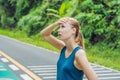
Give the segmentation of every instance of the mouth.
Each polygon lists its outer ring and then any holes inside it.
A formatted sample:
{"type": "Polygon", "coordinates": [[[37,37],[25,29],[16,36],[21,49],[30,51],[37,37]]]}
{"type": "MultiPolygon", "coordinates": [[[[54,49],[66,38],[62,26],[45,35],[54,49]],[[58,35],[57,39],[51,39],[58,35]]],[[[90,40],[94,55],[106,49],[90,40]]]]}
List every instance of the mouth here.
{"type": "Polygon", "coordinates": [[[61,36],[60,32],[59,34],[58,32],[58,36],[61,36]]]}

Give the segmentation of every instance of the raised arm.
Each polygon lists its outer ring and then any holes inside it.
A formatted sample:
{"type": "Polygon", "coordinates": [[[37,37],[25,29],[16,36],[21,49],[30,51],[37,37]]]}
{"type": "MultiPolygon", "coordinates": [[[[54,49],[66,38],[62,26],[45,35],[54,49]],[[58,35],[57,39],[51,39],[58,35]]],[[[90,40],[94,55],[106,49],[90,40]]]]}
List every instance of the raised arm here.
{"type": "Polygon", "coordinates": [[[41,31],[40,33],[45,40],[55,47],[61,50],[65,45],[64,42],[58,39],[51,34],[54,29],[60,25],[59,21],[56,22],[50,25],[41,31]]]}

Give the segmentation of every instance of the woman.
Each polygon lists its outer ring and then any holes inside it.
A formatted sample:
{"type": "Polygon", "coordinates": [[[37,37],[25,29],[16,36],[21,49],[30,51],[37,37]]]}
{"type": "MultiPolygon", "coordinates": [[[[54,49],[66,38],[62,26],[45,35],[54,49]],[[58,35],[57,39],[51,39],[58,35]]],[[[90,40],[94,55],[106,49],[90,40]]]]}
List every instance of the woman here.
{"type": "Polygon", "coordinates": [[[69,17],[64,17],[66,18],[62,18],[56,22],[50,25],[41,31],[41,35],[43,36],[46,41],[47,41],[55,47],[61,50],[61,53],[59,59],[57,63],[57,80],[83,80],[83,75],[85,74],[88,79],[89,80],[98,80],[96,73],[95,73],[87,59],[86,54],[84,50],[84,46],[82,33],[79,30],[80,27],[78,21],[74,19],[69,17]],[[59,27],[58,31],[58,35],[60,39],[60,40],[55,37],[51,34],[54,29],[56,28],[59,27]]]}

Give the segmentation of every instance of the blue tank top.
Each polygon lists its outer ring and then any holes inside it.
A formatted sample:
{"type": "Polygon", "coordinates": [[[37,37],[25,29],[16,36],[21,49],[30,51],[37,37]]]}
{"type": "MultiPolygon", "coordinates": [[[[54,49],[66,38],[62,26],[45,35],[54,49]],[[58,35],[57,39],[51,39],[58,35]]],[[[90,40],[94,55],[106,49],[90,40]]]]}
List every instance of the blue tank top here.
{"type": "Polygon", "coordinates": [[[74,61],[76,52],[81,48],[79,46],[74,49],[69,57],[66,58],[65,56],[66,46],[61,50],[61,53],[59,59],[57,63],[57,80],[83,80],[84,72],[82,70],[78,70],[74,65],[74,61]]]}

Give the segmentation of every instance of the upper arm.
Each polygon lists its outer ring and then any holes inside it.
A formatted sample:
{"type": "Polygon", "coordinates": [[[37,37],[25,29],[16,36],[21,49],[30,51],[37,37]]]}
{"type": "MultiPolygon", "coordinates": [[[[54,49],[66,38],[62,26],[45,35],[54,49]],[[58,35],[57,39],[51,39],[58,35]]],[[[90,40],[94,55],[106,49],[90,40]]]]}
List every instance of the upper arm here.
{"type": "Polygon", "coordinates": [[[90,64],[87,59],[85,51],[81,50],[80,50],[76,53],[75,58],[77,62],[82,68],[84,71],[85,71],[90,68],[91,68],[90,64]]]}
{"type": "Polygon", "coordinates": [[[86,54],[84,50],[79,50],[75,56],[75,58],[77,62],[82,68],[82,70],[83,70],[85,74],[88,79],[89,80],[98,80],[97,77],[96,73],[95,73],[90,64],[88,61],[87,56],[86,58],[86,54]]]}
{"type": "Polygon", "coordinates": [[[47,36],[44,36],[44,39],[52,45],[57,48],[61,50],[65,45],[64,42],[51,35],[47,36]]]}

